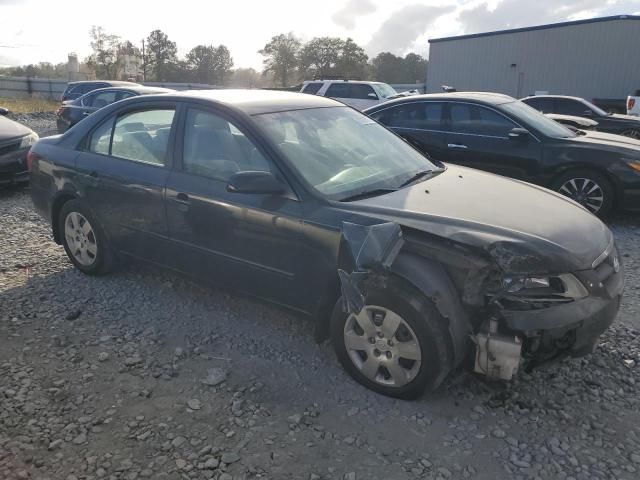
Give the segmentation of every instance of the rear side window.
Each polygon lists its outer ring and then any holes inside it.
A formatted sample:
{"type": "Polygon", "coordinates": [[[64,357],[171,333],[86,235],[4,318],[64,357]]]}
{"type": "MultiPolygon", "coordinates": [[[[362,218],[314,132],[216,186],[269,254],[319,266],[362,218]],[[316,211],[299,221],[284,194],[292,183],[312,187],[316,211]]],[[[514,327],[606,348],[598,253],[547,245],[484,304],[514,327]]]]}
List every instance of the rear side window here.
{"type": "Polygon", "coordinates": [[[390,127],[419,129],[438,130],[442,128],[442,103],[436,102],[414,102],[401,105],[390,109],[385,119],[385,123],[390,127]]]}
{"type": "Polygon", "coordinates": [[[469,104],[452,104],[450,110],[452,132],[507,138],[509,131],[518,126],[502,115],[490,109],[481,106],[469,104]]]}
{"type": "Polygon", "coordinates": [[[95,153],[103,155],[109,155],[111,136],[114,120],[112,116],[95,129],[91,135],[88,148],[89,151],[95,153]]]}
{"type": "Polygon", "coordinates": [[[334,83],[330,85],[325,95],[325,96],[335,98],[350,98],[350,84],[346,83],[334,83]]]}
{"type": "Polygon", "coordinates": [[[306,85],[302,91],[302,93],[313,94],[317,94],[318,90],[319,91],[323,84],[320,82],[313,82],[315,83],[310,83],[306,85]]]}
{"type": "Polygon", "coordinates": [[[360,99],[377,100],[378,96],[370,85],[366,84],[350,84],[350,93],[349,98],[360,99]]]}
{"type": "Polygon", "coordinates": [[[158,165],[164,165],[171,128],[175,111],[171,109],[153,109],[128,113],[121,116],[116,120],[111,147],[111,155],[120,158],[158,165]]]}
{"type": "Polygon", "coordinates": [[[532,99],[527,99],[525,103],[539,111],[543,113],[553,113],[553,100],[549,98],[530,98],[532,99]]]}

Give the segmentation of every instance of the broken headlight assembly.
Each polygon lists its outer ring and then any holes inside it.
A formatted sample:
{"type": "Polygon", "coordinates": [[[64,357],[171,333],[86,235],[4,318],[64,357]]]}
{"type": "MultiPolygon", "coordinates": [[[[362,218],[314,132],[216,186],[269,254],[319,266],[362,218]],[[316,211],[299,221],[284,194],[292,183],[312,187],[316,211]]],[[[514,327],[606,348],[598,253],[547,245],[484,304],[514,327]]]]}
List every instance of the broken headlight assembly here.
{"type": "Polygon", "coordinates": [[[499,290],[492,294],[493,300],[500,303],[507,308],[518,308],[518,303],[521,307],[530,308],[542,308],[557,303],[565,303],[580,299],[588,296],[588,292],[584,285],[571,273],[548,276],[506,276],[502,277],[499,290]]]}

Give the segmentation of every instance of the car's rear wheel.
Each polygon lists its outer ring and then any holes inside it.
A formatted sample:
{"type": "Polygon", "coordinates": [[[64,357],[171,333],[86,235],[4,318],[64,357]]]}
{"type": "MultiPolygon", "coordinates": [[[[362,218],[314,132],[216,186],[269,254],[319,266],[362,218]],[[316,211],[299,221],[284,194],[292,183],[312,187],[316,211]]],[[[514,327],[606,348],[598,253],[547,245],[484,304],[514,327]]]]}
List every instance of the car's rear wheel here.
{"type": "Polygon", "coordinates": [[[445,321],[431,302],[411,285],[399,279],[391,278],[384,287],[373,287],[366,292],[366,305],[359,314],[344,313],[339,305],[335,309],[331,324],[332,342],[337,355],[345,370],[357,381],[368,388],[384,395],[406,399],[416,398],[426,391],[435,390],[451,370],[452,352],[445,321]]]}
{"type": "Polygon", "coordinates": [[[621,135],[629,137],[635,139],[640,140],[640,129],[628,129],[630,130],[622,131],[621,135]]]}
{"type": "Polygon", "coordinates": [[[600,174],[596,172],[588,170],[572,170],[557,177],[552,184],[553,189],[579,203],[592,213],[602,218],[606,217],[610,212],[614,203],[614,191],[610,181],[600,174]]]}
{"type": "Polygon", "coordinates": [[[95,218],[90,210],[78,200],[70,200],[64,204],[60,211],[58,228],[62,238],[62,242],[68,257],[75,267],[87,274],[99,274],[106,273],[112,268],[112,255],[107,240],[99,223],[95,218]]]}

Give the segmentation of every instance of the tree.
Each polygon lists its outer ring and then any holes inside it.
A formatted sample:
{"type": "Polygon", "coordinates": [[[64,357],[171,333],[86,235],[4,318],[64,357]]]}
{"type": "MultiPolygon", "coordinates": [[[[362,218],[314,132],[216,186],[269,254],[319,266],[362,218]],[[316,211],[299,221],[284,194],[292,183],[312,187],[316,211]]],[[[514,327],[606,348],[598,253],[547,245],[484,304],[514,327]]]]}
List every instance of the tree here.
{"type": "Polygon", "coordinates": [[[325,77],[331,75],[335,75],[335,71],[341,56],[345,42],[341,39],[336,37],[316,37],[304,45],[300,52],[300,66],[307,75],[313,75],[316,77],[325,77]]]}
{"type": "Polygon", "coordinates": [[[214,49],[214,79],[215,84],[222,85],[224,84],[226,79],[230,76],[232,69],[234,63],[229,50],[225,45],[221,45],[214,49]]]}
{"type": "Polygon", "coordinates": [[[153,70],[156,81],[166,81],[173,71],[177,62],[177,50],[176,43],[169,40],[168,36],[160,30],[154,30],[149,35],[147,39],[147,51],[148,49],[147,60],[153,70]]]}
{"type": "Polygon", "coordinates": [[[186,62],[188,67],[191,71],[192,77],[196,82],[209,84],[212,83],[214,74],[214,62],[215,50],[214,46],[198,45],[189,51],[186,57],[186,62]]]}
{"type": "Polygon", "coordinates": [[[298,55],[301,47],[301,43],[292,33],[276,35],[258,52],[265,57],[263,61],[264,67],[264,73],[273,73],[276,82],[279,86],[286,87],[293,78],[298,66],[298,55]]]}
{"type": "Polygon", "coordinates": [[[382,52],[372,59],[372,64],[374,72],[374,76],[375,80],[388,83],[402,83],[404,75],[403,71],[404,64],[403,59],[389,52],[382,52]]]}
{"type": "Polygon", "coordinates": [[[342,48],[336,67],[336,73],[347,78],[358,78],[363,79],[367,77],[367,67],[368,57],[363,48],[356,44],[351,38],[349,38],[342,44],[342,48]]]}
{"type": "Polygon", "coordinates": [[[121,46],[121,42],[120,37],[106,32],[102,27],[93,25],[90,30],[91,46],[93,52],[89,61],[93,64],[96,74],[98,78],[113,79],[117,78],[120,65],[119,51],[121,46]]]}
{"type": "Polygon", "coordinates": [[[232,74],[229,84],[235,87],[248,88],[254,88],[262,86],[262,82],[263,78],[259,72],[252,68],[238,68],[232,72],[232,74]]]}
{"type": "Polygon", "coordinates": [[[413,53],[409,53],[404,57],[403,64],[404,75],[407,83],[418,83],[425,82],[426,78],[427,64],[427,60],[420,55],[413,53]]]}

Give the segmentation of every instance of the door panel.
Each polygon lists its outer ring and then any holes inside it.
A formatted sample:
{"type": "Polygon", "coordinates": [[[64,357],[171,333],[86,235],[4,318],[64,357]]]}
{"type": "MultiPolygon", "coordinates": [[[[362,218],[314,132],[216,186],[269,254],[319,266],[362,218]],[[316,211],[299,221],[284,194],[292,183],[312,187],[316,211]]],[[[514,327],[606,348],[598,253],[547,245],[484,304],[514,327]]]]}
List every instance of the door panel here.
{"type": "Polygon", "coordinates": [[[164,250],[168,245],[168,232],[165,213],[164,188],[169,171],[166,166],[169,162],[166,152],[169,133],[163,129],[171,129],[174,110],[162,108],[122,114],[116,119],[112,116],[92,132],[86,150],[80,153],[77,160],[77,168],[81,175],[85,198],[105,228],[116,249],[153,261],[160,262],[165,258],[164,250]],[[148,138],[150,142],[146,147],[150,149],[154,148],[152,153],[144,154],[145,148],[135,136],[148,138]],[[157,123],[160,118],[163,123],[157,123]]]}
{"type": "Polygon", "coordinates": [[[184,137],[181,168],[172,172],[168,178],[166,194],[167,220],[174,253],[171,257],[175,267],[233,288],[278,302],[300,307],[302,301],[296,293],[295,283],[299,261],[302,215],[300,202],[290,195],[277,196],[256,194],[235,193],[227,191],[227,180],[234,173],[244,170],[272,170],[271,164],[240,130],[223,118],[211,112],[189,108],[185,116],[184,137]]]}
{"type": "Polygon", "coordinates": [[[483,170],[510,177],[525,180],[532,180],[540,173],[542,149],[539,142],[530,135],[519,139],[510,139],[508,134],[511,129],[519,126],[511,120],[498,112],[483,106],[466,103],[450,103],[448,110],[448,128],[445,161],[483,170]]]}

